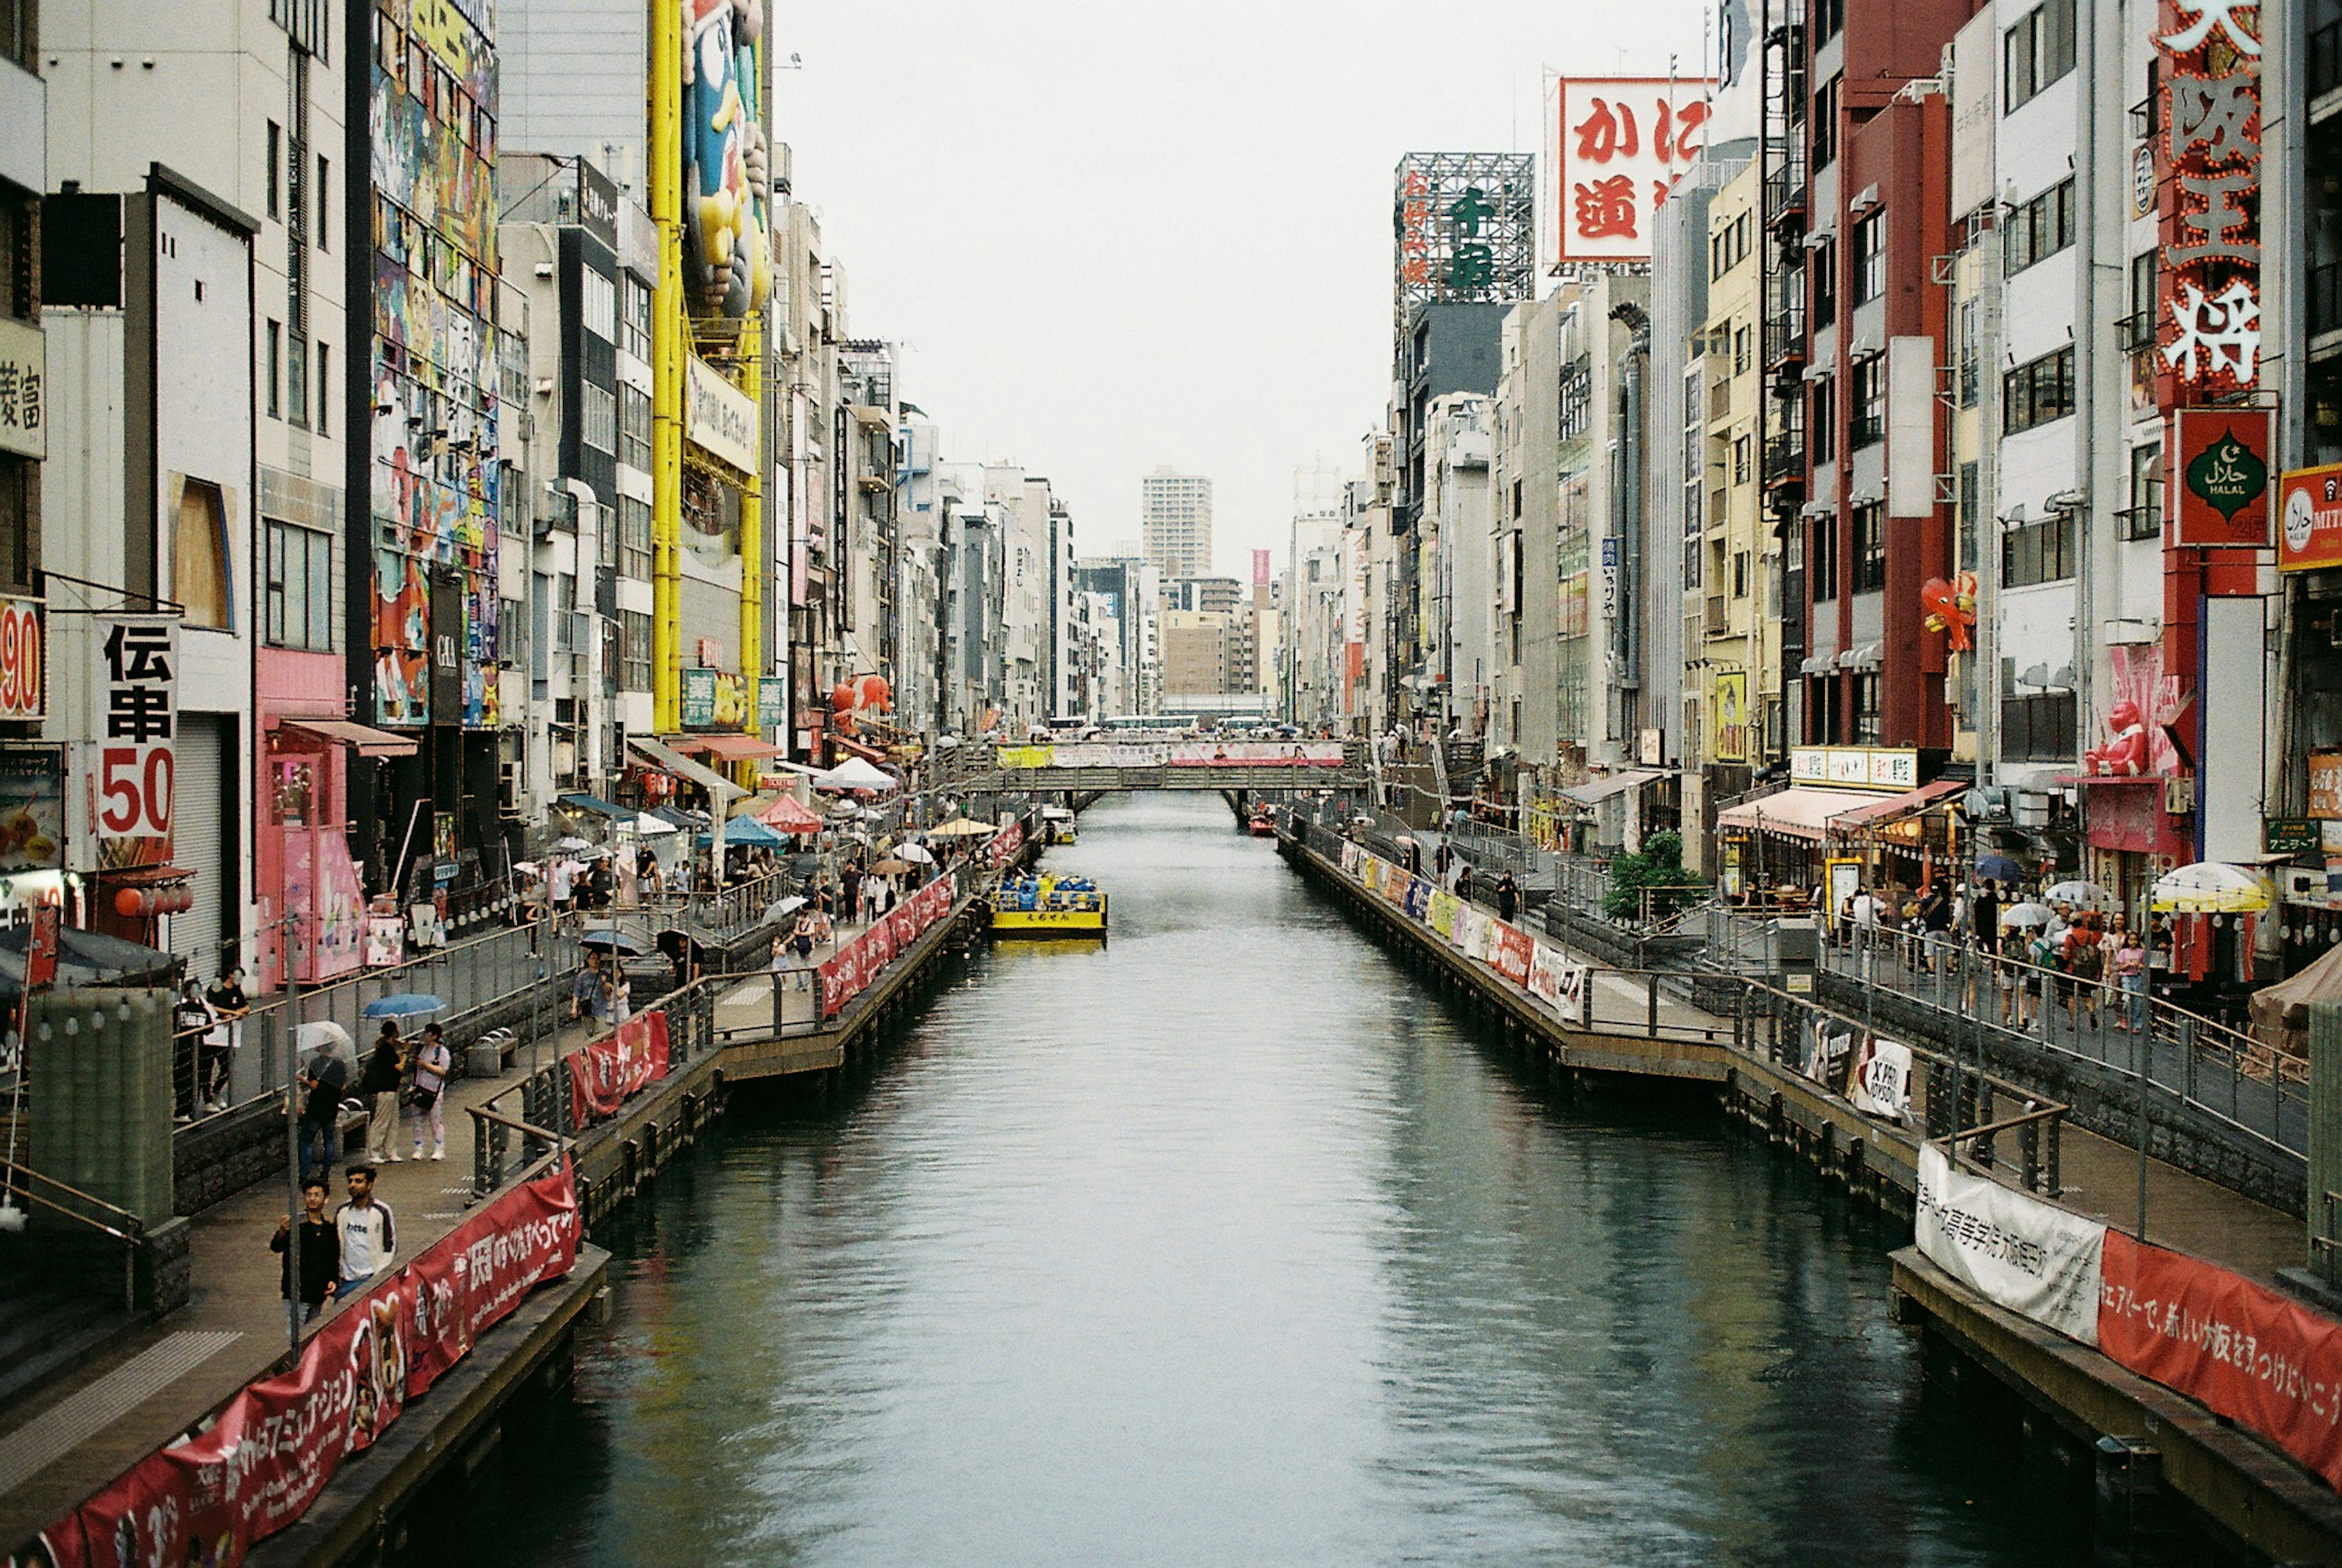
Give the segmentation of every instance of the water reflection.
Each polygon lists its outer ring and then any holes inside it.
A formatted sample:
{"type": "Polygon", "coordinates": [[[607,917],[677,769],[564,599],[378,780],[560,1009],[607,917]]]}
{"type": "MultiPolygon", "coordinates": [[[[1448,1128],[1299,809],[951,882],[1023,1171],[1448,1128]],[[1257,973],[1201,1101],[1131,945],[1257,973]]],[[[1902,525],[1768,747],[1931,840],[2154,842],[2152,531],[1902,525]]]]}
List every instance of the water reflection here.
{"type": "Polygon", "coordinates": [[[2021,1493],[1972,1426],[1922,1395],[1914,1345],[1888,1323],[1882,1244],[1759,1152],[1720,1138],[1712,1108],[1616,1094],[1588,1105],[1550,1100],[1231,820],[1216,797],[1160,796],[1101,804],[1052,863],[1097,876],[1115,900],[1111,944],[1006,944],[969,965],[864,1083],[821,1109],[741,1115],[624,1225],[615,1317],[580,1353],[577,1394],[475,1524],[499,1563],[2015,1563],[2070,1561],[2073,1519],[2021,1493]]]}

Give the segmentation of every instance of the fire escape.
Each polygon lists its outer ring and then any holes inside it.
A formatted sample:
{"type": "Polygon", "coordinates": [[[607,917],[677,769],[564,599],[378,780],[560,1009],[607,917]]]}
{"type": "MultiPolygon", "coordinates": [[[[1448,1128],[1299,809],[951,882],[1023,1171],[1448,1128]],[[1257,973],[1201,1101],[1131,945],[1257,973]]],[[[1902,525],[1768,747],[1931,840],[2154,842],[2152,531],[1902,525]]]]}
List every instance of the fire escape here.
{"type": "MultiPolygon", "coordinates": [[[[1801,512],[1809,491],[1806,373],[1810,357],[1807,300],[1807,252],[1810,181],[1807,124],[1808,62],[1804,0],[1774,0],[1763,42],[1763,118],[1759,149],[1764,222],[1771,245],[1761,264],[1766,322],[1764,367],[1769,396],[1759,404],[1764,504],[1775,545],[1770,560],[1780,584],[1781,666],[1777,683],[1785,705],[1795,690],[1805,653],[1806,627],[1801,512]]],[[[1751,711],[1752,757],[1764,747],[1767,762],[1779,762],[1778,749],[1795,738],[1787,723],[1777,731],[1751,711]]]]}

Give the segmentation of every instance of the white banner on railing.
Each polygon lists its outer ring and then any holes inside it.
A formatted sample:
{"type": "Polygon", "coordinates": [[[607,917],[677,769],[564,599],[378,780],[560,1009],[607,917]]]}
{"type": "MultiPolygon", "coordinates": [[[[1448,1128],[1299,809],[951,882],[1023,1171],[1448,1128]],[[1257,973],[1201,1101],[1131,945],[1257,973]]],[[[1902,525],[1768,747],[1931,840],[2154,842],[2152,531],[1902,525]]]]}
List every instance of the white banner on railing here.
{"type": "Polygon", "coordinates": [[[1934,1263],[1997,1303],[2087,1344],[2097,1345],[2105,1226],[1991,1180],[1958,1172],[1939,1146],[1930,1142],[1920,1147],[1915,1229],[1919,1251],[1934,1263]]]}
{"type": "Polygon", "coordinates": [[[1528,974],[1527,989],[1560,1012],[1566,1020],[1580,1030],[1591,1029],[1591,974],[1589,966],[1574,962],[1544,944],[1536,944],[1528,974]]]}
{"type": "Polygon", "coordinates": [[[1907,1046],[1888,1039],[1873,1037],[1863,1051],[1848,1085],[1848,1098],[1857,1111],[1902,1122],[1908,1114],[1912,1057],[1907,1046]]]}

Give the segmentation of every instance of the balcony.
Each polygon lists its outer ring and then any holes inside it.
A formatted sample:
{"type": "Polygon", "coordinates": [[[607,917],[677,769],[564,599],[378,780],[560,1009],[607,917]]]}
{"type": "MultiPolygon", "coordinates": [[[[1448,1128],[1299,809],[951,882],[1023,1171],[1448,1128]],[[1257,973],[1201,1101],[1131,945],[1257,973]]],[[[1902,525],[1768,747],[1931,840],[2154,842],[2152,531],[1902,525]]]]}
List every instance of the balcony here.
{"type": "Polygon", "coordinates": [[[1764,187],[1764,207],[1766,223],[1777,228],[1793,224],[1801,230],[1807,215],[1807,173],[1802,157],[1787,162],[1767,174],[1764,187]]]}
{"type": "Polygon", "coordinates": [[[1794,308],[1768,318],[1765,330],[1767,370],[1777,375],[1790,370],[1802,370],[1807,360],[1808,348],[1803,309],[1794,308]]]}
{"type": "Polygon", "coordinates": [[[2118,525],[2118,537],[2125,541],[2160,540],[2163,532],[2162,513],[2159,502],[2149,501],[2115,513],[2118,525]]]}
{"type": "Polygon", "coordinates": [[[1704,633],[1709,636],[1722,636],[1727,632],[1726,600],[1722,594],[1710,594],[1705,602],[1704,633]]]}
{"type": "Polygon", "coordinates": [[[1807,476],[1805,446],[1801,435],[1775,435],[1766,442],[1762,477],[1768,491],[1786,484],[1794,484],[1802,486],[1807,476]]]}

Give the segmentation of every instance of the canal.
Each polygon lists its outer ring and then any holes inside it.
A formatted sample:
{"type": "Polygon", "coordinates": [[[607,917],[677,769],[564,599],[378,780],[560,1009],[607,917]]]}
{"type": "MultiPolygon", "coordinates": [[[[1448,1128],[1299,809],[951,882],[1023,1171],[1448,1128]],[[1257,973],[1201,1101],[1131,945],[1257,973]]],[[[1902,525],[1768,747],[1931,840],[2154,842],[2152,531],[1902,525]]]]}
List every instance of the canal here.
{"type": "Polygon", "coordinates": [[[581,1340],[572,1388],[513,1423],[464,1513],[467,1556],[498,1564],[1096,1563],[2033,1563],[2086,1557],[2086,1513],[2007,1421],[1983,1420],[1921,1373],[1919,1347],[1890,1323],[1885,1234],[1810,1179],[1725,1134],[1711,1103],[1619,1090],[1577,1101],[1536,1084],[1495,1040],[1421,986],[1206,794],[1105,801],[1050,864],[1096,875],[1113,894],[1114,938],[1106,948],[999,948],[956,973],[868,1074],[822,1102],[747,1107],[603,1238],[618,1254],[610,1321],[581,1340]]]}

